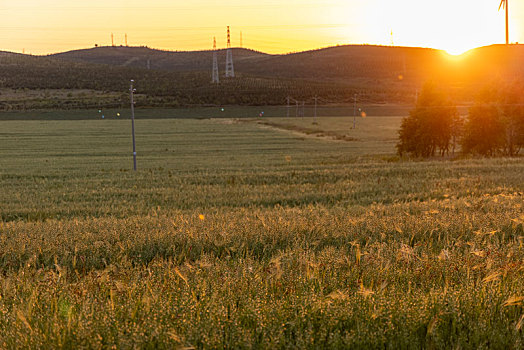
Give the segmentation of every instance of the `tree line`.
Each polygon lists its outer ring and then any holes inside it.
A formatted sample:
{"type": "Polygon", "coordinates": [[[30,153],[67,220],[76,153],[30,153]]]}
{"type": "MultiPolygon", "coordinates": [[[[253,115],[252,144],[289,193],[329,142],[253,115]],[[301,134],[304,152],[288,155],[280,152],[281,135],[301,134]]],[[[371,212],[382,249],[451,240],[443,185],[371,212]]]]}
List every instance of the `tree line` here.
{"type": "Polygon", "coordinates": [[[434,83],[427,83],[419,96],[415,107],[401,123],[397,148],[399,155],[407,154],[416,157],[432,157],[437,155],[444,156],[454,152],[457,147],[465,154],[476,154],[488,156],[502,155],[507,156],[516,156],[524,147],[524,86],[521,81],[511,83],[494,83],[484,88],[478,95],[467,116],[460,116],[455,105],[447,95],[445,89],[434,83]]]}

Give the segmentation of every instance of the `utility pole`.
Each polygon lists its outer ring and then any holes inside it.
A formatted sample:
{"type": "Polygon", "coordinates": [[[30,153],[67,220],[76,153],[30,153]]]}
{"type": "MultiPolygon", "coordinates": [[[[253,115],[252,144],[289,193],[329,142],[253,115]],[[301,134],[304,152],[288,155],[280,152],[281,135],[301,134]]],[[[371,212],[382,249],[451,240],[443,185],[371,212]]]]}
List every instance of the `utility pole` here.
{"type": "Polygon", "coordinates": [[[128,44],[128,36],[126,32],[125,37],[125,45],[127,48],[128,44]]]}
{"type": "Polygon", "coordinates": [[[353,129],[357,128],[356,127],[356,114],[357,98],[357,94],[354,94],[354,114],[353,125],[353,129]]]}
{"type": "Polygon", "coordinates": [[[112,32],[111,34],[111,41],[113,47],[114,45],[114,36],[112,32]]]}
{"type": "Polygon", "coordinates": [[[134,80],[131,80],[130,91],[131,106],[132,126],[132,131],[133,151],[133,155],[134,171],[138,170],[137,169],[137,164],[136,155],[137,155],[136,151],[135,132],[135,128],[134,107],[134,93],[135,91],[133,87],[134,80]]]}
{"type": "Polygon", "coordinates": [[[317,120],[317,104],[318,96],[315,96],[314,99],[315,103],[314,108],[314,121],[316,124],[317,120]]]}

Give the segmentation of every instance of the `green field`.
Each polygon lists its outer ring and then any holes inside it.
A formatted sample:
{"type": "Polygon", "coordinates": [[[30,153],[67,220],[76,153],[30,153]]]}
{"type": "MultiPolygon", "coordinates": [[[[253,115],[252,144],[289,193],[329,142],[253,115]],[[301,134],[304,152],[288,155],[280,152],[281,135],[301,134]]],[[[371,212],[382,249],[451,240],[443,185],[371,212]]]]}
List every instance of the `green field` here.
{"type": "MultiPolygon", "coordinates": [[[[296,105],[282,106],[216,106],[181,108],[135,108],[135,116],[140,119],[189,119],[228,118],[258,118],[262,111],[265,118],[289,117],[295,120],[301,120],[296,118],[297,112],[296,105]]],[[[121,114],[121,119],[131,117],[127,97],[123,108],[116,108],[65,110],[50,110],[46,111],[36,110],[0,112],[0,121],[5,120],[99,120],[103,114],[108,119],[118,119],[117,113],[121,114]]],[[[412,106],[404,104],[359,104],[358,107],[363,109],[370,116],[400,116],[407,115],[412,106]]],[[[346,117],[354,114],[354,105],[332,105],[318,106],[317,115],[321,117],[346,117]]],[[[309,102],[304,108],[305,121],[314,116],[315,107],[309,102]]],[[[463,113],[467,112],[467,107],[459,106],[459,110],[463,113]]]]}
{"type": "Polygon", "coordinates": [[[132,172],[130,120],[2,120],[0,129],[0,348],[357,348],[518,349],[524,347],[524,273],[523,158],[507,158],[409,161],[395,157],[396,131],[401,118],[371,117],[357,120],[357,129],[352,129],[353,118],[206,119],[137,119],[138,172],[132,172]]]}

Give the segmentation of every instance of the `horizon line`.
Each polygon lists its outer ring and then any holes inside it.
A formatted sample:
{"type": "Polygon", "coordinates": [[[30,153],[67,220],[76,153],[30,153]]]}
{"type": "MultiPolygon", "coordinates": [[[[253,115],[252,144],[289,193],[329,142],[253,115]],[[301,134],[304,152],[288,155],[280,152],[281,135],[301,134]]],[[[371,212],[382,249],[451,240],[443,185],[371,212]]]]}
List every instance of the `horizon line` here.
{"type": "MultiPolygon", "coordinates": [[[[278,53],[270,53],[246,47],[235,46],[230,49],[251,51],[271,56],[282,56],[323,50],[340,47],[346,47],[350,46],[355,47],[374,47],[391,48],[414,49],[420,49],[440,51],[455,56],[459,56],[480,48],[485,48],[495,46],[519,46],[524,45],[518,42],[510,43],[511,44],[497,43],[475,47],[474,47],[457,55],[450,53],[444,49],[434,48],[436,47],[412,46],[392,45],[363,43],[361,44],[339,44],[303,50],[278,53]]],[[[156,48],[145,45],[121,45],[99,45],[88,47],[72,49],[63,51],[38,54],[27,53],[14,51],[5,51],[0,49],[0,52],[24,55],[38,57],[44,57],[58,55],[71,52],[91,50],[105,48],[143,48],[156,51],[179,53],[210,52],[215,51],[211,49],[184,50],[156,48]]],[[[224,51],[228,48],[217,48],[216,51],[224,51]]]]}

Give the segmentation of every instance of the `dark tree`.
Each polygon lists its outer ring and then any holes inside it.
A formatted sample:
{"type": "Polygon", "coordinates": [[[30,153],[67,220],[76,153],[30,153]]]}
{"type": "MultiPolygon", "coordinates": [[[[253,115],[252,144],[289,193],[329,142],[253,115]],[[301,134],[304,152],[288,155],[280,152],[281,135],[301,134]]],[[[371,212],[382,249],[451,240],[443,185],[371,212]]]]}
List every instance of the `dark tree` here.
{"type": "Polygon", "coordinates": [[[474,153],[482,155],[494,155],[503,147],[505,139],[504,128],[500,114],[499,108],[495,105],[483,104],[478,104],[470,108],[468,120],[465,126],[465,132],[462,144],[464,153],[474,153]]]}
{"type": "Polygon", "coordinates": [[[434,156],[438,152],[442,156],[449,152],[452,145],[452,139],[456,136],[454,128],[459,124],[457,111],[453,103],[449,100],[444,92],[433,83],[428,83],[424,87],[418,99],[415,109],[411,111],[409,116],[403,119],[399,133],[399,141],[397,145],[398,154],[402,155],[405,153],[418,157],[429,157],[434,156]]]}
{"type": "Polygon", "coordinates": [[[515,83],[504,88],[505,93],[503,98],[502,115],[502,119],[505,129],[505,143],[503,151],[505,155],[514,156],[524,147],[524,85],[521,83],[515,83]]]}
{"type": "Polygon", "coordinates": [[[465,130],[462,144],[464,153],[474,153],[487,156],[502,155],[513,156],[519,153],[520,149],[524,146],[524,89],[521,84],[515,83],[510,85],[498,83],[484,89],[477,100],[476,105],[470,108],[468,120],[465,126],[465,130]]]}

